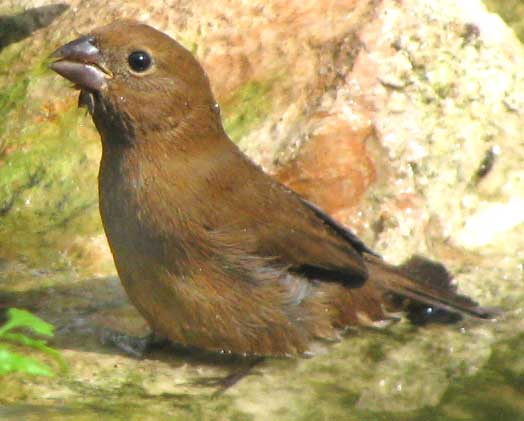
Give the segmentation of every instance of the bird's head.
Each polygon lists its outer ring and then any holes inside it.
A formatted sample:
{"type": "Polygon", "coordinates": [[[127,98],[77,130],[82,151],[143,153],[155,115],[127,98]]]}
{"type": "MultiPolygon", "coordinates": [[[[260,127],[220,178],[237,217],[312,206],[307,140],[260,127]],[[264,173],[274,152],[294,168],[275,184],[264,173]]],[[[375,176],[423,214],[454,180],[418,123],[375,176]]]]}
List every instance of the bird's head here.
{"type": "Polygon", "coordinates": [[[75,84],[80,91],[79,105],[88,108],[103,138],[118,139],[123,135],[134,137],[140,136],[140,132],[148,133],[175,129],[180,125],[193,125],[196,120],[211,121],[218,127],[220,123],[217,106],[212,94],[205,71],[191,53],[167,35],[147,25],[127,20],[120,20],[95,30],[88,34],[66,44],[52,54],[51,69],[75,84]]]}

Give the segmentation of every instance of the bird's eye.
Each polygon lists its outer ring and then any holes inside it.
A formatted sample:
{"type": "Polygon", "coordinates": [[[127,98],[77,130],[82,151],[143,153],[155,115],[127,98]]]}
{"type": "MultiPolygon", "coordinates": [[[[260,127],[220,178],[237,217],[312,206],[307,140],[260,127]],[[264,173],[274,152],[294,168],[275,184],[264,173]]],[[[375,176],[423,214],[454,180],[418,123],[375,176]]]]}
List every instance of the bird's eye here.
{"type": "Polygon", "coordinates": [[[136,51],[131,53],[128,57],[128,61],[129,65],[133,71],[138,72],[143,72],[150,68],[152,63],[152,59],[150,55],[143,51],[136,51]]]}

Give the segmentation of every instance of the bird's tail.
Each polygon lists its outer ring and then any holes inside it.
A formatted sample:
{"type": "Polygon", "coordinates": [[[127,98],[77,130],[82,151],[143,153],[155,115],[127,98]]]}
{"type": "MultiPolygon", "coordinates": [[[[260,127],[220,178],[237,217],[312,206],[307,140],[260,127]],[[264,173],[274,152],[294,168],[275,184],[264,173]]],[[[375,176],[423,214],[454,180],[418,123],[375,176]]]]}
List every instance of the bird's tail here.
{"type": "Polygon", "coordinates": [[[466,315],[484,319],[493,318],[499,313],[496,309],[485,308],[481,307],[473,300],[457,293],[450,274],[443,265],[419,256],[415,256],[402,265],[398,266],[389,265],[380,258],[372,255],[365,255],[370,280],[383,290],[388,298],[388,308],[395,311],[402,310],[406,311],[410,320],[417,324],[425,324],[429,322],[454,322],[466,315]]]}

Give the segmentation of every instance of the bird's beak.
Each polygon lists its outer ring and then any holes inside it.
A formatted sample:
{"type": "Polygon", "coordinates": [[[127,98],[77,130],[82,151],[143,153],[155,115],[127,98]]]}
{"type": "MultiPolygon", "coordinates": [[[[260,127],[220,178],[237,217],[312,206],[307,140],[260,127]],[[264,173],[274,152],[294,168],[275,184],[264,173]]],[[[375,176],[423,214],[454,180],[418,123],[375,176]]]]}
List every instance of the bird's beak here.
{"type": "Polygon", "coordinates": [[[103,90],[107,85],[107,80],[112,77],[111,72],[106,69],[101,62],[100,50],[95,45],[95,36],[84,36],[66,44],[55,51],[50,57],[54,61],[50,64],[50,68],[65,78],[72,82],[80,89],[95,92],[103,90]]]}

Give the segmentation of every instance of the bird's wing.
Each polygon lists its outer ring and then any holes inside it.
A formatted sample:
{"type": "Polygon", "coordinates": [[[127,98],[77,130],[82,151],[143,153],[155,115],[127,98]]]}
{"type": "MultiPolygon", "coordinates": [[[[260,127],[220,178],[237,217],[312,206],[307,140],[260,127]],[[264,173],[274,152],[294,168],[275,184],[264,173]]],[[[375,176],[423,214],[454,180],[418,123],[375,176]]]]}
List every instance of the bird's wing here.
{"type": "Polygon", "coordinates": [[[367,279],[368,273],[363,257],[363,253],[374,254],[358,237],[317,207],[294,193],[285,189],[286,200],[282,200],[277,203],[285,204],[279,213],[274,214],[271,223],[258,225],[255,229],[259,238],[263,255],[275,257],[292,270],[315,279],[340,282],[353,286],[359,286],[367,279]]]}

